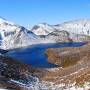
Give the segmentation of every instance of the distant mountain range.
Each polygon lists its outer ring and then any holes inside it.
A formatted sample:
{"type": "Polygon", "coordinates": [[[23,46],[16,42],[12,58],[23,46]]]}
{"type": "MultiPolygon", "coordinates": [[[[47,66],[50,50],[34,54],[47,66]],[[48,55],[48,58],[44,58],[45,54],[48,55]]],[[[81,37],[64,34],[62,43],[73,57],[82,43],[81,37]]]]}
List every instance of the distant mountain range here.
{"type": "Polygon", "coordinates": [[[34,44],[45,43],[54,43],[74,41],[76,42],[81,41],[89,41],[90,39],[90,20],[84,20],[86,19],[72,21],[68,22],[65,22],[61,24],[54,25],[50,25],[46,23],[42,23],[34,26],[30,29],[28,29],[22,26],[18,25],[6,20],[6,19],[0,17],[0,48],[7,49],[15,48],[20,47],[26,46],[34,44]]]}

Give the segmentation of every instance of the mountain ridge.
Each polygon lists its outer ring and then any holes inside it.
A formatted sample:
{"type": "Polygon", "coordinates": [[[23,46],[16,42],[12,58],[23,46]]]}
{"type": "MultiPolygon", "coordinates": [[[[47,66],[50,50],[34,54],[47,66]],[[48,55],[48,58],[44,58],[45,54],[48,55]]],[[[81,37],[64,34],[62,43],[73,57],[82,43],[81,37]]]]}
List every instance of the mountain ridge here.
{"type": "Polygon", "coordinates": [[[54,25],[50,25],[46,23],[41,23],[34,26],[30,29],[28,29],[23,26],[18,25],[14,23],[3,18],[0,18],[0,48],[4,49],[8,49],[22,47],[35,44],[46,43],[53,43],[68,42],[75,41],[73,42],[89,41],[90,39],[90,19],[86,20],[88,19],[77,20],[69,22],[65,22],[60,24],[54,25]]]}

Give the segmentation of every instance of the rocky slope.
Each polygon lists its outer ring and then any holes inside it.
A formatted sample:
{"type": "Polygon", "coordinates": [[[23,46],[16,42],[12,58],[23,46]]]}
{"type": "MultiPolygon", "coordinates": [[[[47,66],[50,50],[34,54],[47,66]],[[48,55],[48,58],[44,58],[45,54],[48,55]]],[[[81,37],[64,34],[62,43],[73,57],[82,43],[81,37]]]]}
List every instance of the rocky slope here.
{"type": "Polygon", "coordinates": [[[60,85],[61,82],[63,84],[61,84],[63,88],[62,90],[66,89],[69,90],[69,88],[71,88],[70,90],[88,90],[90,87],[90,44],[89,44],[81,47],[68,48],[70,47],[66,48],[56,49],[51,48],[53,49],[49,49],[46,51],[47,57],[48,55],[48,60],[50,63],[54,63],[54,64],[58,65],[58,68],[52,71],[49,70],[49,72],[46,77],[43,78],[44,80],[54,82],[54,84],[58,85],[56,84],[60,85]],[[80,89],[81,88],[83,89],[80,89]]]}
{"type": "Polygon", "coordinates": [[[39,78],[44,76],[44,72],[45,73],[43,70],[34,68],[32,66],[23,64],[24,63],[19,62],[16,60],[6,56],[0,55],[0,88],[8,89],[11,90],[9,89],[22,90],[40,90],[38,89],[34,89],[39,87],[39,78]]]}

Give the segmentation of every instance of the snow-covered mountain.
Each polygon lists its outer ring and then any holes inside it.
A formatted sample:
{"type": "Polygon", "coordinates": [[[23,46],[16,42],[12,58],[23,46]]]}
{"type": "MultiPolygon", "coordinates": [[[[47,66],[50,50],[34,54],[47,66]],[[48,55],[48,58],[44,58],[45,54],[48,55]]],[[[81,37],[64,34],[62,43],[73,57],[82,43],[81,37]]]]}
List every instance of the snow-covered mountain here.
{"type": "Polygon", "coordinates": [[[50,25],[46,23],[44,23],[38,24],[32,27],[32,29],[26,29],[25,27],[18,25],[6,20],[6,19],[0,17],[0,48],[7,49],[20,47],[34,44],[41,43],[56,43],[61,42],[78,41],[90,41],[90,22],[89,18],[88,20],[83,19],[81,20],[72,21],[68,22],[65,22],[61,24],[54,25],[50,25]]]}
{"type": "Polygon", "coordinates": [[[1,41],[0,45],[1,43],[1,48],[7,49],[12,48],[19,47],[32,44],[33,42],[34,44],[34,42],[37,38],[37,36],[33,33],[32,32],[27,30],[25,27],[17,25],[2,18],[0,18],[0,43],[1,41]]]}
{"type": "Polygon", "coordinates": [[[57,25],[57,27],[56,28],[60,30],[65,30],[71,33],[79,34],[84,35],[90,35],[90,20],[89,19],[85,20],[87,19],[80,19],[82,20],[78,20],[67,22],[65,22],[61,24],[57,25]]]}
{"type": "Polygon", "coordinates": [[[33,26],[34,27],[30,30],[37,35],[47,35],[52,32],[57,30],[52,26],[54,25],[50,25],[46,23],[40,23],[40,24],[33,26]]]}
{"type": "Polygon", "coordinates": [[[31,30],[31,31],[37,35],[43,36],[43,35],[47,36],[45,37],[49,39],[48,40],[50,39],[50,41],[52,37],[52,40],[55,40],[56,34],[55,35],[49,34],[51,33],[57,32],[57,36],[58,36],[57,39],[58,37],[60,42],[60,38],[62,42],[62,40],[66,40],[61,38],[64,38],[59,35],[59,37],[58,34],[59,33],[61,33],[62,32],[63,36],[66,31],[67,33],[68,38],[67,39],[69,38],[70,42],[71,40],[74,41],[86,41],[87,40],[88,41],[90,37],[90,20],[88,19],[89,20],[83,19],[82,20],[78,20],[67,22],[63,22],[65,23],[55,25],[51,25],[44,23],[37,25],[34,26],[31,30]],[[60,32],[58,31],[62,31],[60,32]],[[48,36],[49,35],[49,38],[48,36]]]}
{"type": "Polygon", "coordinates": [[[39,24],[34,26],[31,30],[33,32],[37,35],[47,35],[52,32],[54,31],[58,31],[58,30],[60,31],[64,30],[70,32],[68,33],[72,33],[84,35],[90,35],[90,20],[88,19],[80,19],[82,20],[77,20],[66,22],[60,24],[54,25],[50,25],[45,23],[39,24]]]}

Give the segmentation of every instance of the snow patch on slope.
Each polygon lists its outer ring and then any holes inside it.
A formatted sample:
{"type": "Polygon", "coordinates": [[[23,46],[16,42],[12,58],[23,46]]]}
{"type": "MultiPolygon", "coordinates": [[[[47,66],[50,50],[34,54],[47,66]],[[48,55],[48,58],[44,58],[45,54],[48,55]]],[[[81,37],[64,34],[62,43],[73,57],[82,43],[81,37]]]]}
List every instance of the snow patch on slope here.
{"type": "Polygon", "coordinates": [[[47,35],[52,32],[55,31],[55,30],[52,25],[46,24],[47,23],[43,23],[36,25],[30,30],[33,32],[37,35],[47,35]]]}
{"type": "Polygon", "coordinates": [[[35,43],[35,41],[37,38],[37,36],[33,33],[27,30],[25,27],[17,25],[6,20],[2,18],[0,18],[0,42],[1,46],[0,47],[4,49],[15,48],[24,46],[29,45],[35,43]]]}
{"type": "Polygon", "coordinates": [[[89,20],[85,19],[80,19],[82,20],[77,20],[73,21],[65,22],[61,24],[54,25],[50,25],[45,23],[39,24],[34,26],[31,30],[33,32],[37,35],[48,35],[50,33],[54,31],[62,31],[62,30],[66,31],[70,33],[79,34],[86,35],[90,35],[90,20],[88,19],[89,20]]]}
{"type": "Polygon", "coordinates": [[[48,25],[50,24],[43,23],[39,25],[34,26],[31,30],[31,31],[37,35],[41,36],[41,40],[42,39],[45,41],[49,41],[51,43],[52,42],[57,43],[55,42],[60,42],[73,41],[77,42],[84,41],[90,41],[90,20],[82,19],[83,20],[78,20],[67,22],[65,22],[61,24],[53,25],[48,25]],[[57,32],[57,34],[52,34],[56,32],[57,32]],[[67,35],[64,33],[67,32],[67,35]],[[61,31],[61,36],[60,34],[61,31]],[[59,32],[59,36],[58,34],[59,32]],[[69,37],[66,37],[67,36],[69,37]]]}
{"type": "Polygon", "coordinates": [[[11,79],[10,83],[11,81],[11,83],[15,83],[20,86],[28,90],[88,90],[90,87],[90,83],[88,82],[85,83],[82,87],[78,86],[75,85],[75,83],[66,85],[65,83],[55,84],[52,82],[40,81],[38,78],[34,77],[33,78],[37,81],[33,83],[33,82],[28,83],[30,84],[25,84],[21,82],[11,79]]]}
{"type": "Polygon", "coordinates": [[[59,25],[57,26],[59,27],[55,27],[60,30],[65,30],[71,33],[79,34],[84,35],[90,35],[90,20],[88,19],[89,20],[83,19],[79,20],[77,20],[63,23],[59,25]]]}

